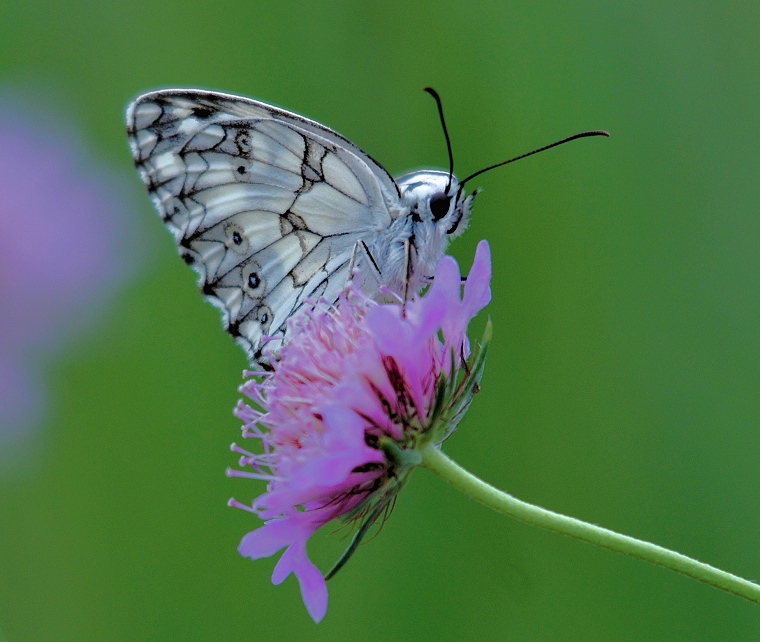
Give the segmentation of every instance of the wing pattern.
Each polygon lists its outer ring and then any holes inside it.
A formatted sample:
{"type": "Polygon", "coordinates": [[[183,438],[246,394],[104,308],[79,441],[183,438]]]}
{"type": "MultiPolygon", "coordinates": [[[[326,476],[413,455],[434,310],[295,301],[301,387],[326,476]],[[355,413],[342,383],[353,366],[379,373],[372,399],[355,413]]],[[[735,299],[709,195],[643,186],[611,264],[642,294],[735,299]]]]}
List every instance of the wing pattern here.
{"type": "Polygon", "coordinates": [[[209,92],[172,90],[149,93],[137,99],[128,109],[128,133],[135,162],[164,223],[174,236],[181,257],[198,272],[201,292],[222,311],[224,328],[242,345],[252,360],[266,361],[261,352],[263,336],[284,337],[285,321],[309,301],[322,296],[335,301],[346,282],[352,253],[358,240],[369,240],[389,226],[399,210],[398,187],[384,169],[361,150],[330,129],[296,115],[253,100],[209,92]]]}

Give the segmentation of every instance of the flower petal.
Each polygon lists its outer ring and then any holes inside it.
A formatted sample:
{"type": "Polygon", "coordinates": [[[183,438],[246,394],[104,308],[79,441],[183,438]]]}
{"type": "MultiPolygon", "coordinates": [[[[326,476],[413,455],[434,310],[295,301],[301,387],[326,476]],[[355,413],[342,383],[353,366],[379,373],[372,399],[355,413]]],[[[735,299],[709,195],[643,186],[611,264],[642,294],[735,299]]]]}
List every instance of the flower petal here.
{"type": "Polygon", "coordinates": [[[302,598],[309,614],[316,623],[320,622],[326,614],[328,603],[328,593],[326,583],[320,571],[308,558],[305,546],[305,541],[299,541],[293,543],[282,556],[275,567],[272,577],[273,584],[280,584],[292,571],[299,582],[302,598]]]}
{"type": "Polygon", "coordinates": [[[282,548],[290,544],[302,533],[302,529],[294,528],[293,520],[286,518],[267,521],[262,527],[250,532],[243,537],[237,551],[243,556],[254,560],[271,556],[282,548]]]}
{"type": "Polygon", "coordinates": [[[491,280],[491,258],[490,247],[487,241],[483,240],[478,243],[472,266],[469,273],[465,286],[464,303],[471,317],[481,310],[490,302],[491,298],[490,282],[491,280]]]}

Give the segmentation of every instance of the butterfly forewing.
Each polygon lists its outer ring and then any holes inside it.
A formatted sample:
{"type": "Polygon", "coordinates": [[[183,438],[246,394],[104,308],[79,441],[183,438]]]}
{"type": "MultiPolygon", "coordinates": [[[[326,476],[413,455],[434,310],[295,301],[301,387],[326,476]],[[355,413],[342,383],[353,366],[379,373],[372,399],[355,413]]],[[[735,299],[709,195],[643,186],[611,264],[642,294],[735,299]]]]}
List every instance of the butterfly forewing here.
{"type": "Polygon", "coordinates": [[[384,169],[360,149],[330,129],[296,115],[253,100],[221,94],[191,90],[172,90],[149,93],[137,99],[128,110],[128,131],[135,162],[166,225],[173,234],[182,258],[196,269],[203,294],[222,310],[224,326],[254,359],[261,361],[262,337],[284,335],[286,320],[308,301],[322,296],[335,301],[346,282],[351,260],[357,241],[370,239],[389,226],[400,210],[398,187],[384,169]]]}

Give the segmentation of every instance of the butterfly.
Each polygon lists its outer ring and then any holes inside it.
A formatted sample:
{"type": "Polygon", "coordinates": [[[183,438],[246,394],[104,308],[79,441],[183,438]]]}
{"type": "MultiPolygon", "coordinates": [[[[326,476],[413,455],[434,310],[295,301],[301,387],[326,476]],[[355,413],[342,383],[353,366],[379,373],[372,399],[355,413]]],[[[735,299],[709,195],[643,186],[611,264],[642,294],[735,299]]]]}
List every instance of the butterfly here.
{"type": "Polygon", "coordinates": [[[467,228],[475,193],[465,194],[463,185],[474,176],[515,159],[480,170],[460,183],[453,174],[453,158],[440,100],[433,89],[425,88],[436,99],[449,150],[450,172],[422,169],[395,179],[371,156],[333,130],[307,118],[260,101],[227,94],[191,89],[171,89],[143,94],[127,107],[127,132],[135,164],[183,260],[197,271],[199,286],[204,296],[222,311],[224,327],[245,350],[250,360],[265,365],[286,335],[288,319],[320,298],[335,302],[351,276],[358,275],[361,287],[371,296],[394,295],[404,301],[429,282],[450,241],[467,228]]]}

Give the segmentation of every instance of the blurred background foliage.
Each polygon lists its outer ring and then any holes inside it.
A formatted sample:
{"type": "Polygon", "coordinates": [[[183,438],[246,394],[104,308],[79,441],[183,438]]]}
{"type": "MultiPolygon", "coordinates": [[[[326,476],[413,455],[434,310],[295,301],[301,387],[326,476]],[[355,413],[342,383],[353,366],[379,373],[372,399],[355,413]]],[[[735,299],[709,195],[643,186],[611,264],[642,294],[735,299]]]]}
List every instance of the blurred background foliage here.
{"type": "MultiPolygon", "coordinates": [[[[760,631],[760,608],[663,570],[502,518],[463,497],[423,470],[416,473],[379,536],[363,546],[331,583],[329,615],[318,627],[308,618],[292,576],[281,588],[269,584],[274,559],[252,563],[236,554],[237,541],[258,521],[224,505],[230,495],[246,501],[262,488],[223,476],[239,424],[231,415],[246,359],[221,329],[217,312],[197,294],[194,275],[178,258],[132,167],[124,130],[125,104],[138,93],[159,87],[206,87],[260,98],[326,123],[360,145],[396,175],[413,168],[448,164],[435,106],[420,88],[432,84],[443,97],[459,176],[578,131],[606,127],[613,138],[580,141],[483,176],[470,229],[451,251],[468,268],[478,239],[488,238],[494,253],[494,338],[481,394],[445,450],[471,471],[529,501],[665,545],[751,579],[760,579],[760,165],[760,5],[755,2],[419,2],[130,2],[14,0],[0,4],[0,94],[21,97],[77,127],[98,162],[123,175],[130,200],[128,212],[142,231],[134,251],[143,267],[95,324],[44,365],[48,417],[0,470],[0,635],[10,640],[461,640],[756,640],[760,631]]],[[[315,560],[326,569],[346,545],[345,534],[327,528],[309,546],[315,560]]]]}

